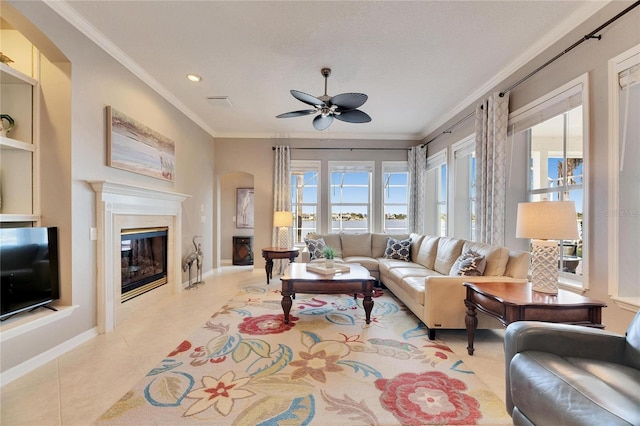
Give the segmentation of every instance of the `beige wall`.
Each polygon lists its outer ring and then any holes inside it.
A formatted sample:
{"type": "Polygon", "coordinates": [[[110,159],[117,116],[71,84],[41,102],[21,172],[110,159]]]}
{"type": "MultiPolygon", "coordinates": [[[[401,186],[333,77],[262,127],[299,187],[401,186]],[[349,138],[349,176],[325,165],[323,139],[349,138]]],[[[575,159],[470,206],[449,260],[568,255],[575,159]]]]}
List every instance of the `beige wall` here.
{"type": "MultiPolygon", "coordinates": [[[[588,290],[585,295],[606,302],[608,307],[602,312],[607,329],[623,333],[633,317],[634,313],[620,308],[608,295],[608,219],[606,215],[608,194],[608,60],[640,43],[640,10],[636,8],[601,32],[602,40],[588,40],[510,92],[510,112],[518,109],[577,77],[589,72],[590,100],[589,169],[589,204],[587,210],[589,219],[586,231],[589,235],[588,248],[590,252],[588,290]]],[[[631,2],[613,1],[587,21],[517,72],[489,92],[501,91],[599,26],[628,6],[631,2]]],[[[434,152],[455,142],[464,136],[473,132],[474,121],[472,117],[454,129],[452,134],[442,135],[429,145],[429,151],[434,152]]],[[[427,138],[431,139],[475,109],[475,105],[471,105],[427,138]]],[[[507,221],[515,222],[515,208],[507,211],[507,221]]],[[[637,277],[620,277],[624,279],[637,281],[637,277]]]]}

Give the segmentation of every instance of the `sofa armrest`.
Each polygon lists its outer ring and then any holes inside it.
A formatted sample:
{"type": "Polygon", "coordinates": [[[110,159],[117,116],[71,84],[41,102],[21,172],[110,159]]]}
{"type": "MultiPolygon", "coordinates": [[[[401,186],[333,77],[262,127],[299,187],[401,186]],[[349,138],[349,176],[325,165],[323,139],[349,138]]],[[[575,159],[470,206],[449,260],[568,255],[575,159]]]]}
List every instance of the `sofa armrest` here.
{"type": "Polygon", "coordinates": [[[582,326],[564,324],[528,321],[519,321],[509,325],[505,333],[505,356],[507,363],[519,352],[530,351],[538,351],[552,353],[562,357],[575,357],[596,359],[619,363],[622,363],[622,357],[626,343],[625,336],[599,329],[582,326]]]}
{"type": "Polygon", "coordinates": [[[553,323],[525,321],[519,321],[511,324],[507,327],[504,340],[505,359],[506,404],[508,413],[513,412],[513,403],[511,399],[510,384],[510,362],[518,353],[528,351],[537,351],[551,353],[563,357],[575,357],[597,359],[617,363],[622,363],[622,357],[626,343],[625,336],[620,335],[598,329],[581,326],[553,323]]]}
{"type": "Polygon", "coordinates": [[[424,316],[423,320],[428,327],[445,328],[465,328],[465,315],[466,309],[464,303],[466,296],[466,288],[462,284],[466,282],[511,282],[515,283],[526,282],[526,280],[500,276],[455,276],[436,275],[425,277],[424,290],[424,316]]]}

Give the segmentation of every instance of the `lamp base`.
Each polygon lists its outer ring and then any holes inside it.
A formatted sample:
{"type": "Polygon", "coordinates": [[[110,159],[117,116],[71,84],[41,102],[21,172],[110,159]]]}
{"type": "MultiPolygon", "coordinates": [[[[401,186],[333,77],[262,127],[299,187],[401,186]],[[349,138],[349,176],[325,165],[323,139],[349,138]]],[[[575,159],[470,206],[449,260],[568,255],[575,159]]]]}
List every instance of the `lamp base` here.
{"type": "Polygon", "coordinates": [[[557,241],[553,240],[538,240],[534,239],[532,242],[532,290],[547,294],[558,294],[558,248],[557,241]]]}
{"type": "Polygon", "coordinates": [[[289,243],[288,228],[286,227],[279,227],[278,230],[278,241],[277,248],[289,248],[289,243]]]}

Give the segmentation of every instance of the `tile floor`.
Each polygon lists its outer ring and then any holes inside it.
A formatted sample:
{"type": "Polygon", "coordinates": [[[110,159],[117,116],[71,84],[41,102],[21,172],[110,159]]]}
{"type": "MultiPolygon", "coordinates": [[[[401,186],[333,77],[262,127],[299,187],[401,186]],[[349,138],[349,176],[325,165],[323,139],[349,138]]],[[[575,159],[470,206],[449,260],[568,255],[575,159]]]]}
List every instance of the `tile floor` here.
{"type": "MultiPolygon", "coordinates": [[[[161,303],[140,310],[117,326],[113,332],[100,335],[30,373],[0,388],[0,426],[89,425],[131,388],[168,353],[203,323],[244,285],[266,285],[262,268],[224,266],[221,271],[210,276],[196,289],[165,297],[161,303]]],[[[503,330],[479,330],[476,335],[474,356],[468,356],[466,350],[466,332],[462,330],[438,331],[437,337],[450,347],[500,398],[504,400],[504,356],[502,344],[503,330]]],[[[279,280],[275,279],[270,286],[279,286],[279,280]]]]}

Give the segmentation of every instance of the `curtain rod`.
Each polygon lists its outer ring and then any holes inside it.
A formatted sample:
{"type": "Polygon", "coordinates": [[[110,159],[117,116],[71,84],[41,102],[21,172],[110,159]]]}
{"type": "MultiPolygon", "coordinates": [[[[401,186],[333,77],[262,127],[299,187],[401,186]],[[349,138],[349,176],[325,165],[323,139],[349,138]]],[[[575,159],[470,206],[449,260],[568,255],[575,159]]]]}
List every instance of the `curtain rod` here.
{"type": "Polygon", "coordinates": [[[498,94],[502,97],[508,92],[530,78],[537,73],[555,61],[587,40],[594,39],[601,40],[602,35],[595,35],[600,31],[626,14],[636,7],[640,5],[640,0],[639,0],[628,7],[582,38],[545,63],[534,70],[498,94]]]}
{"type": "MultiPolygon", "coordinates": [[[[333,148],[327,147],[303,147],[295,148],[288,148],[294,150],[347,150],[352,151],[359,150],[378,151],[401,150],[407,151],[411,148],[361,148],[363,147],[357,148],[353,148],[337,147],[333,148]]],[[[276,147],[272,147],[272,151],[276,149],[276,147]]]]}
{"type": "MultiPolygon", "coordinates": [[[[640,5],[640,0],[639,0],[634,3],[594,30],[566,49],[513,84],[499,93],[499,97],[504,97],[506,93],[518,86],[549,65],[585,41],[592,39],[601,39],[603,35],[594,35],[629,12],[636,7],[640,5]]],[[[475,111],[469,114],[427,142],[422,145],[422,147],[426,146],[444,134],[450,134],[455,127],[475,115],[475,111]]]]}
{"type": "Polygon", "coordinates": [[[463,122],[467,120],[475,115],[475,111],[473,111],[464,117],[436,136],[421,146],[422,147],[426,146],[444,134],[448,134],[452,133],[452,130],[456,127],[463,122]]]}

